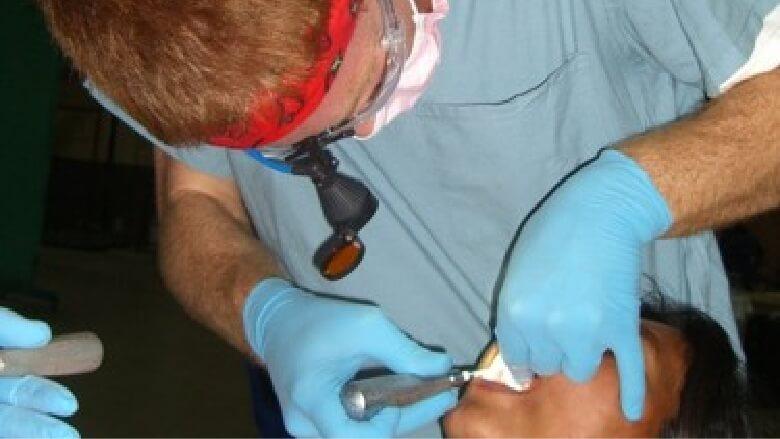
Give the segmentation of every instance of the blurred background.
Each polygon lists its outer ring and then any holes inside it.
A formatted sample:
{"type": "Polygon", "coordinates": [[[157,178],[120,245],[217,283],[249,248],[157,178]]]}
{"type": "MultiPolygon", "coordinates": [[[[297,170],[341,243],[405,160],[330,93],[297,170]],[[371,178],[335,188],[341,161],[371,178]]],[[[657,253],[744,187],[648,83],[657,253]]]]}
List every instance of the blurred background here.
{"type": "Polygon", "coordinates": [[[105,346],[104,365],[93,374],[62,379],[78,396],[81,408],[72,421],[84,437],[256,437],[247,372],[242,356],[185,316],[179,306],[163,288],[155,265],[155,219],[153,193],[152,148],[98,107],[82,90],[79,80],[54,50],[39,16],[28,0],[4,0],[0,9],[0,94],[3,104],[0,109],[0,126],[4,135],[0,143],[0,304],[49,321],[55,332],[90,330],[99,334],[105,346]]]}
{"type": "MultiPolygon", "coordinates": [[[[26,0],[5,0],[0,15],[0,91],[4,105],[0,109],[0,124],[3,134],[0,158],[0,304],[49,321],[57,332],[91,330],[101,335],[106,351],[104,366],[96,373],[61,380],[77,393],[82,408],[72,421],[85,437],[256,437],[246,367],[241,356],[207,331],[188,319],[162,286],[155,264],[156,228],[153,195],[152,147],[100,108],[82,89],[79,79],[54,49],[38,15],[26,0]]],[[[780,275],[780,213],[773,212],[718,233],[725,263],[734,286],[734,301],[748,358],[756,436],[780,436],[780,275]]]]}

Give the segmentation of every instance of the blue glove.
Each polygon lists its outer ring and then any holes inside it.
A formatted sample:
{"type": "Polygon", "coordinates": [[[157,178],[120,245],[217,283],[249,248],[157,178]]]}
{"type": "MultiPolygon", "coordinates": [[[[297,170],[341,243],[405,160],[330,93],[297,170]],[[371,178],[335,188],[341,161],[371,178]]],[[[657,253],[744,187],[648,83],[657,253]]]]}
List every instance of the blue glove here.
{"type": "Polygon", "coordinates": [[[406,434],[440,417],[456,404],[456,391],[445,392],[405,408],[385,408],[368,422],[356,422],[348,418],[339,399],[342,387],[363,365],[379,363],[398,373],[409,373],[424,376],[444,374],[452,367],[452,360],[447,355],[426,350],[410,339],[385,317],[378,307],[322,297],[307,293],[280,279],[272,278],[258,284],[244,303],[244,328],[251,347],[265,362],[281,405],[286,428],[294,436],[355,437],[388,437],[406,434]]]}
{"type": "MultiPolygon", "coordinates": [[[[51,416],[71,416],[78,408],[77,402],[73,394],[66,388],[54,382],[35,376],[23,377],[0,377],[0,437],[27,437],[44,438],[48,437],[79,438],[79,433],[67,424],[51,416]]],[[[8,309],[0,307],[0,346],[4,348],[35,348],[47,344],[51,338],[51,330],[45,322],[28,320],[8,309]]]]}
{"type": "Polygon", "coordinates": [[[530,366],[537,373],[547,375],[561,372],[578,382],[587,381],[595,374],[607,349],[615,355],[618,369],[622,410],[628,420],[638,420],[642,415],[645,390],[645,379],[642,347],[639,335],[639,289],[642,248],[668,229],[671,223],[671,215],[665,201],[653,185],[648,175],[633,161],[617,151],[605,150],[599,158],[573,175],[547,199],[521,230],[508,261],[505,280],[499,293],[495,334],[503,355],[510,364],[530,366]]]}

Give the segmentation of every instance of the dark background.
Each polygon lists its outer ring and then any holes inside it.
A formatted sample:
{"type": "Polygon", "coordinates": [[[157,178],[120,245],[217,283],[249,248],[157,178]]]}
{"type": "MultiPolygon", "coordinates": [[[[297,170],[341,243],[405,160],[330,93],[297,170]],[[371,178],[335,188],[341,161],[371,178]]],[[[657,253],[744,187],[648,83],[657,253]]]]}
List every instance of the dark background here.
{"type": "Polygon", "coordinates": [[[152,189],[151,147],[103,112],[85,95],[77,79],[54,50],[39,16],[28,0],[3,0],[0,4],[0,125],[2,134],[0,154],[0,304],[49,322],[56,333],[89,329],[99,334],[105,347],[104,364],[96,373],[59,380],[75,390],[81,409],[71,421],[85,437],[248,437],[256,435],[251,410],[247,373],[241,356],[186,316],[162,286],[156,269],[154,250],[155,233],[152,189]]]}
{"type": "MultiPolygon", "coordinates": [[[[76,391],[82,408],[72,421],[87,437],[233,437],[254,435],[246,373],[241,357],[210,333],[189,320],[162,287],[155,265],[156,230],[153,201],[152,147],[104,111],[85,94],[79,80],[53,48],[38,15],[26,0],[5,0],[0,15],[0,92],[3,99],[0,115],[3,136],[0,163],[0,303],[49,321],[56,331],[95,330],[102,338],[107,352],[103,367],[94,374],[61,380],[76,391]]],[[[777,347],[780,336],[780,213],[773,212],[719,232],[719,238],[734,289],[734,301],[749,361],[756,435],[778,436],[780,381],[777,347]]]]}

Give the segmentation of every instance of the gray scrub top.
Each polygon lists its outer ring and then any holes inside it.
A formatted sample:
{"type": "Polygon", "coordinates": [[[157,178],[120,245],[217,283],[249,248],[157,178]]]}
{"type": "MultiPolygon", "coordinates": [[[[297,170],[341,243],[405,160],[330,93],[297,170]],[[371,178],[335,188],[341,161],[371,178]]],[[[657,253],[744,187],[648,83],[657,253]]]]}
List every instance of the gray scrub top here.
{"type": "MultiPolygon", "coordinates": [[[[767,16],[777,10],[778,0],[452,0],[448,17],[442,22],[443,56],[431,84],[416,106],[369,140],[345,139],[332,148],[341,163],[340,170],[366,182],[380,203],[377,213],[360,234],[367,248],[364,261],[352,274],[335,283],[323,279],[310,262],[314,252],[331,231],[324,219],[312,184],[307,178],[283,174],[263,167],[243,153],[203,146],[174,150],[153,138],[97,90],[91,90],[104,105],[175,157],[200,170],[233,179],[239,188],[257,234],[277,255],[292,282],[307,290],[369,300],[379,305],[394,322],[420,342],[445,348],[459,364],[473,363],[490,338],[494,289],[502,260],[515,231],[533,206],[568,172],[603,148],[697,110],[707,98],[719,95],[723,86],[750,60],[767,16]]],[[[707,232],[686,238],[657,241],[648,246],[644,260],[645,290],[651,277],[665,294],[708,311],[727,330],[739,352],[727,281],[713,233],[707,232]]],[[[435,425],[420,434],[437,434],[435,425]]]]}

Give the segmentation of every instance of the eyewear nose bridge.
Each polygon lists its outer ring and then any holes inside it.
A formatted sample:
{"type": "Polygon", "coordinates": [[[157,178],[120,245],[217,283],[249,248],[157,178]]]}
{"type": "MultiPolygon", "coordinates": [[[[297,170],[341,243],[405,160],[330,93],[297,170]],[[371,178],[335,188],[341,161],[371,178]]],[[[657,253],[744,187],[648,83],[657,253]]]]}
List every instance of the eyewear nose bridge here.
{"type": "Polygon", "coordinates": [[[351,130],[373,117],[380,109],[386,105],[390,97],[397,87],[406,60],[407,38],[406,31],[402,25],[393,5],[393,0],[375,0],[381,13],[382,32],[377,43],[384,52],[385,56],[385,63],[382,76],[367,104],[355,114],[338,124],[327,129],[333,136],[343,131],[351,130]]]}

